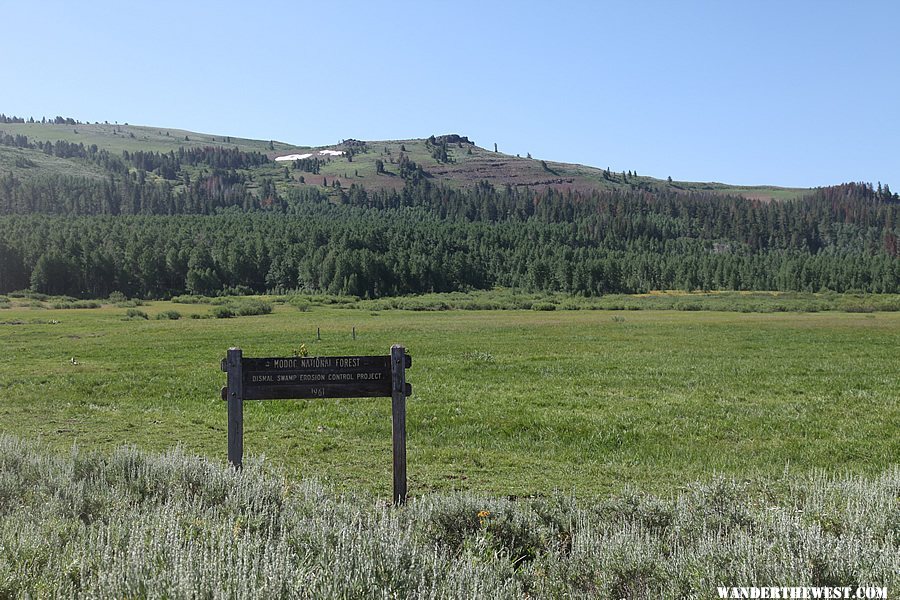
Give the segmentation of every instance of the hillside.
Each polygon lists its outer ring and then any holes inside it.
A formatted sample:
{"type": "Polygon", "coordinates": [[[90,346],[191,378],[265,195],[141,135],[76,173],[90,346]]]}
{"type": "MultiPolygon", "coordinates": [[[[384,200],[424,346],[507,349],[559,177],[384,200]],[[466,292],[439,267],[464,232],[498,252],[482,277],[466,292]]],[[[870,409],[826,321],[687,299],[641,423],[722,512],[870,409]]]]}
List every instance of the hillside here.
{"type": "MultiPolygon", "coordinates": [[[[280,194],[295,189],[319,187],[335,194],[333,183],[336,179],[343,189],[355,184],[370,190],[401,190],[405,183],[400,172],[401,155],[418,164],[433,183],[455,188],[469,189],[484,181],[496,186],[508,185],[520,188],[569,190],[581,192],[606,189],[696,191],[738,195],[766,200],[796,198],[809,190],[761,185],[752,187],[735,186],[714,182],[669,181],[631,172],[608,172],[603,168],[505,154],[481,147],[456,134],[434,136],[424,139],[365,141],[348,140],[331,146],[309,147],[276,141],[254,140],[168,128],[119,124],[64,124],[36,123],[0,123],[0,134],[27,137],[30,142],[66,142],[87,147],[94,145],[115,154],[141,152],[167,153],[183,149],[216,147],[263,153],[270,162],[248,170],[248,175],[273,178],[280,194]],[[307,163],[320,159],[316,166],[277,160],[292,155],[308,157],[307,163]],[[289,166],[288,177],[282,170],[289,166]],[[377,168],[380,160],[384,170],[377,168]]],[[[103,177],[101,173],[84,165],[82,161],[46,161],[42,153],[0,144],[0,174],[11,172],[22,178],[36,173],[27,166],[29,161],[40,167],[39,172],[103,177]]]]}
{"type": "Polygon", "coordinates": [[[131,151],[166,152],[183,147],[195,147],[212,146],[235,147],[243,151],[256,151],[265,152],[271,150],[275,153],[287,152],[304,149],[304,147],[271,141],[245,139],[223,135],[212,135],[171,128],[102,123],[91,124],[85,123],[67,124],[45,123],[0,123],[0,130],[12,135],[24,135],[35,141],[52,141],[62,140],[72,143],[81,143],[87,146],[93,144],[113,152],[131,151]]]}

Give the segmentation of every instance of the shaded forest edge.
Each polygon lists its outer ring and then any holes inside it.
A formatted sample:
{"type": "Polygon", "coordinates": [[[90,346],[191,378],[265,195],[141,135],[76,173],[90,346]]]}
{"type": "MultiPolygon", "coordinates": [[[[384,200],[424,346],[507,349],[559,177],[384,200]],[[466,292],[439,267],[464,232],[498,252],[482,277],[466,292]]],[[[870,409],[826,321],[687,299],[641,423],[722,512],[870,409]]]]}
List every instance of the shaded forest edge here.
{"type": "MultiPolygon", "coordinates": [[[[113,152],[64,141],[42,142],[0,133],[0,144],[73,161],[100,174],[96,177],[47,173],[23,154],[14,170],[0,175],[0,293],[29,288],[40,293],[102,299],[114,292],[141,298],[167,298],[182,294],[326,293],[371,298],[502,288],[583,296],[642,293],[652,290],[756,290],[900,293],[900,259],[898,253],[900,202],[887,186],[855,183],[817,189],[797,201],[773,202],[707,192],[645,186],[579,191],[493,185],[483,181],[471,189],[456,189],[433,181],[426,169],[402,154],[399,159],[400,190],[371,190],[334,181],[319,186],[288,187],[253,170],[270,162],[265,154],[224,147],[179,148],[177,152],[113,152]]],[[[316,165],[299,161],[283,170],[316,170],[316,165]]]]}

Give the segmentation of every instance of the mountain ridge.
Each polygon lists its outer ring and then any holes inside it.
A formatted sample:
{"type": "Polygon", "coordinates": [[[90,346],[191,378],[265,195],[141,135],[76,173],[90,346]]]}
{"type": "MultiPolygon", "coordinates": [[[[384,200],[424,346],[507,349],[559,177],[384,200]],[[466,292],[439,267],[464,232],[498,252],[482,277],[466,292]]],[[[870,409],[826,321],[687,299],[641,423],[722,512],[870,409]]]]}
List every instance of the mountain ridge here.
{"type": "MultiPolygon", "coordinates": [[[[406,182],[400,173],[401,161],[412,161],[433,182],[453,188],[471,189],[483,181],[498,186],[525,187],[577,192],[610,189],[644,189],[650,191],[705,192],[764,200],[793,199],[813,188],[793,188],[768,185],[745,186],[714,182],[688,182],[650,177],[631,170],[617,172],[589,165],[517,156],[478,146],[466,136],[455,133],[432,135],[427,138],[363,141],[350,138],[331,145],[318,146],[300,145],[274,140],[258,140],[172,128],[112,123],[82,123],[70,118],[60,122],[9,122],[9,117],[0,117],[0,134],[26,137],[32,142],[64,142],[98,147],[114,154],[125,152],[150,152],[167,153],[185,149],[210,147],[235,148],[243,152],[257,152],[266,156],[268,163],[250,171],[258,178],[272,178],[281,193],[291,188],[318,187],[334,192],[336,183],[342,190],[354,185],[370,190],[401,190],[406,182]],[[277,157],[311,154],[320,159],[318,164],[296,164],[292,161],[277,162],[277,157]],[[321,156],[323,150],[344,151],[341,156],[321,156]]],[[[27,160],[41,166],[44,173],[80,174],[88,177],[101,175],[82,166],[44,160],[27,152],[28,148],[18,148],[19,156],[6,145],[0,145],[0,171],[27,177],[27,160]]]]}

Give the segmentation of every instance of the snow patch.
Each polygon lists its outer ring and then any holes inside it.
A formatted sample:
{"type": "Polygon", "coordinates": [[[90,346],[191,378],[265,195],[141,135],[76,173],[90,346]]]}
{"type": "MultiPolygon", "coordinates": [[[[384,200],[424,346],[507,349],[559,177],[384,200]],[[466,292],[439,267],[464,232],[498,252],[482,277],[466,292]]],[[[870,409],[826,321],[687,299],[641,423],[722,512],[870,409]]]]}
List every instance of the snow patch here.
{"type": "MultiPolygon", "coordinates": [[[[314,153],[308,153],[304,154],[293,154],[276,157],[275,160],[279,162],[284,161],[290,161],[307,159],[314,156],[314,153]]],[[[340,156],[344,154],[344,151],[327,149],[318,151],[318,155],[323,156],[340,156]]]]}

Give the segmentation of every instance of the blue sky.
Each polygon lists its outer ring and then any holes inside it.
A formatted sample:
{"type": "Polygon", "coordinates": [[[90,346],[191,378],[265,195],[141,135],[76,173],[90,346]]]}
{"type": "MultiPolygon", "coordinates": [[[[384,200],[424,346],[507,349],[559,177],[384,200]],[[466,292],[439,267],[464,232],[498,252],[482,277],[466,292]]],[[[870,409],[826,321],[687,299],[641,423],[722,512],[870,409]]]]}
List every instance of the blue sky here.
{"type": "Polygon", "coordinates": [[[897,42],[900,2],[729,2],[389,2],[220,2],[72,3],[31,1],[0,3],[4,34],[0,35],[0,112],[22,116],[69,116],[85,121],[117,121],[311,145],[331,144],[347,137],[372,140],[419,137],[452,132],[466,135],[485,148],[497,143],[501,151],[677,179],[794,186],[826,185],[846,181],[883,181],[900,190],[900,46],[897,42]]]}

